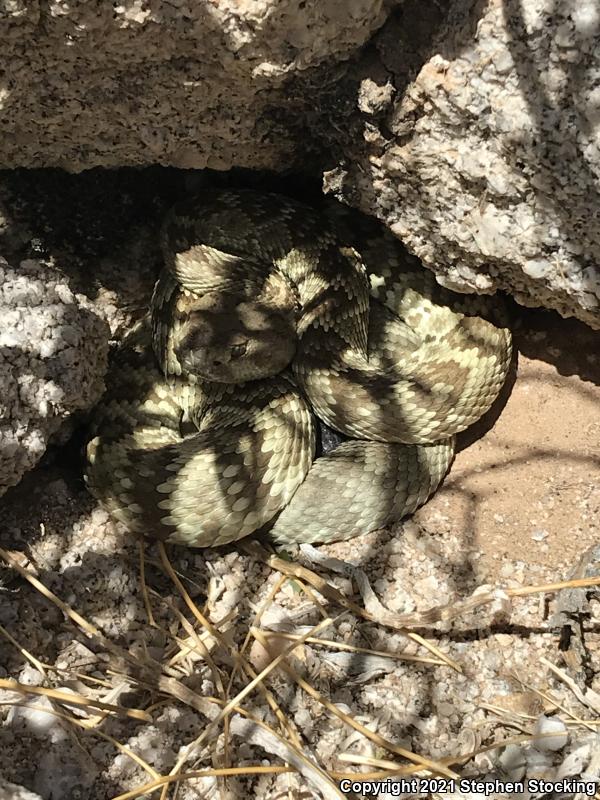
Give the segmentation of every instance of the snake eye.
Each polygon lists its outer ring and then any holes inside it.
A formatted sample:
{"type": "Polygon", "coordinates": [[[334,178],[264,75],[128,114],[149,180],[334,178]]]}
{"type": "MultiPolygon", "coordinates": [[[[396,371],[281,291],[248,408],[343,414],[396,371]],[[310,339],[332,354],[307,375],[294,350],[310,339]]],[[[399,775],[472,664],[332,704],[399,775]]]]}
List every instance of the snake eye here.
{"type": "Polygon", "coordinates": [[[235,360],[239,358],[245,354],[247,350],[247,343],[241,343],[243,344],[238,344],[231,347],[231,358],[235,360]]]}

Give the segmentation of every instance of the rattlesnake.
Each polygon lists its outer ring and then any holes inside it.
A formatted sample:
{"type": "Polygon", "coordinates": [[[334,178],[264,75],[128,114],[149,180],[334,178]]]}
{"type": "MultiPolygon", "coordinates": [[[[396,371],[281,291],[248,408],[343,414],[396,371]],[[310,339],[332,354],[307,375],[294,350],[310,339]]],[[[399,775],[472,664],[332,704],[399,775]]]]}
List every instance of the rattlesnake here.
{"type": "Polygon", "coordinates": [[[365,238],[358,251],[349,246],[336,221],[292,199],[247,191],[215,191],[210,197],[179,203],[168,216],[162,235],[165,265],[154,290],[151,313],[132,331],[116,357],[88,446],[87,485],[115,516],[134,530],[176,543],[202,547],[232,542],[266,526],[277,543],[335,541],[376,529],[416,510],[440,484],[454,455],[454,435],[481,417],[490,407],[505,380],[511,356],[511,337],[496,299],[454,294],[444,289],[388,234],[365,238]],[[326,424],[352,438],[315,462],[315,414],[326,424]]]}

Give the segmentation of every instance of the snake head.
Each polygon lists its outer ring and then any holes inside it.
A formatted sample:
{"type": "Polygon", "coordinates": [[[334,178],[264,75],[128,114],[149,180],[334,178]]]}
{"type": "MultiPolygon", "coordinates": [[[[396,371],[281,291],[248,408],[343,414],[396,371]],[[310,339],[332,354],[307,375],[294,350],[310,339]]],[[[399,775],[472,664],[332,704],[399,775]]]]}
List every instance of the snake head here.
{"type": "Polygon", "coordinates": [[[173,342],[175,353],[184,372],[207,380],[226,383],[240,383],[272,376],[280,372],[291,362],[296,350],[295,313],[290,307],[275,305],[260,298],[229,294],[225,296],[210,292],[194,301],[193,306],[180,318],[177,332],[173,342]]]}

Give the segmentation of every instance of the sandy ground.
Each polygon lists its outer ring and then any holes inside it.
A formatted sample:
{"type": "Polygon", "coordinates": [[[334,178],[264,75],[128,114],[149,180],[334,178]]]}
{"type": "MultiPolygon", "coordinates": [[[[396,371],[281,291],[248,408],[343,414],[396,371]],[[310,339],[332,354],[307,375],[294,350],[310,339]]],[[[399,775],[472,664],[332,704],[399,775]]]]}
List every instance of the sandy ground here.
{"type": "MultiPolygon", "coordinates": [[[[599,541],[600,526],[600,337],[577,323],[539,312],[523,312],[515,333],[518,361],[514,384],[491,430],[459,453],[444,487],[417,516],[420,523],[428,525],[439,519],[439,532],[462,531],[466,552],[473,548],[478,555],[472,571],[478,580],[497,580],[501,575],[502,561],[507,558],[544,565],[556,571],[575,561],[584,549],[599,541]]],[[[463,438],[466,445],[481,430],[481,425],[463,438]]]]}
{"type": "MultiPolygon", "coordinates": [[[[259,558],[236,547],[203,553],[173,548],[168,553],[192,598],[225,635],[224,642],[207,637],[214,667],[193,653],[176,655],[192,626],[202,632],[152,547],[146,551],[146,574],[152,618],[142,595],[137,545],[87,495],[81,477],[78,431],[67,444],[51,449],[43,463],[0,502],[0,546],[16,556],[44,585],[118,647],[141,659],[152,658],[193,693],[192,701],[148,685],[97,635],[87,633],[14,569],[0,568],[0,677],[27,684],[58,687],[142,710],[154,704],[147,722],[110,717],[90,733],[32,708],[41,702],[0,690],[0,775],[54,800],[113,798],[150,780],[149,773],[96,731],[127,745],[159,773],[168,773],[185,746],[205,730],[210,710],[203,699],[220,694],[219,678],[228,683],[235,648],[240,648],[257,612],[281,575],[259,558]]],[[[383,739],[383,744],[355,730],[279,669],[266,680],[274,696],[303,752],[334,773],[372,769],[354,764],[359,756],[407,763],[389,744],[435,759],[452,758],[459,774],[559,777],[600,774],[600,709],[598,664],[600,608],[593,588],[556,594],[539,593],[488,603],[437,623],[412,625],[425,644],[394,625],[365,620],[349,612],[320,635],[329,640],[391,653],[393,658],[374,660],[327,645],[309,644],[291,662],[306,681],[344,713],[383,739]],[[554,749],[529,740],[536,725],[546,726],[545,712],[565,734],[554,749]],[[462,766],[459,757],[515,737],[516,744],[481,752],[462,766]],[[566,672],[584,694],[578,699],[547,662],[566,672]],[[461,668],[430,662],[432,646],[461,668]]],[[[517,310],[514,333],[519,357],[506,392],[486,419],[462,437],[461,449],[441,490],[412,518],[389,530],[319,549],[322,555],[361,566],[381,603],[393,614],[415,614],[467,598],[481,585],[520,588],[600,573],[600,486],[600,335],[552,313],[517,310]]],[[[114,317],[128,318],[123,306],[142,302],[152,280],[152,236],[143,225],[123,240],[123,252],[145,264],[120,295],[114,284],[124,261],[99,248],[106,280],[89,295],[102,307],[115,302],[114,317]]],[[[202,778],[183,783],[178,797],[315,797],[309,777],[282,775],[222,779],[202,778]]],[[[304,592],[301,580],[284,581],[259,622],[264,629],[303,633],[321,620],[321,610],[333,616],[343,610],[338,603],[304,592]]],[[[283,764],[270,745],[232,731],[226,744],[221,728],[188,763],[205,769],[226,764],[283,764]]],[[[335,563],[317,564],[293,554],[360,605],[356,582],[335,572],[335,563]]],[[[260,692],[254,690],[241,705],[278,731],[278,725],[260,692]]],[[[247,651],[257,670],[269,661],[256,643],[247,651]]],[[[72,265],[81,257],[75,245],[62,251],[72,265]]],[[[237,674],[229,697],[249,681],[237,674]]]]}

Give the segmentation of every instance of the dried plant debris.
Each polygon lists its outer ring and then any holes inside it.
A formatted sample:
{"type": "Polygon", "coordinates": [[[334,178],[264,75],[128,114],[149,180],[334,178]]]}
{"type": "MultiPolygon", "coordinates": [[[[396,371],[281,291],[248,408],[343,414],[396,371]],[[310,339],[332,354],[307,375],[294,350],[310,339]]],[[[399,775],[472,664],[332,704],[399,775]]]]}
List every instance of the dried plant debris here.
{"type": "MultiPolygon", "coordinates": [[[[391,610],[380,580],[381,563],[398,553],[397,535],[379,533],[351,549],[346,542],[318,550],[306,547],[291,561],[251,541],[238,551],[198,552],[138,545],[97,509],[82,514],[61,541],[53,533],[58,520],[47,520],[46,532],[26,552],[17,538],[11,549],[0,549],[1,560],[15,578],[0,607],[2,654],[0,752],[12,751],[1,767],[4,777],[46,797],[118,798],[277,797],[292,791],[308,797],[344,798],[339,782],[345,778],[438,778],[456,782],[471,777],[499,780],[592,778],[598,767],[599,683],[594,675],[589,686],[570,676],[559,646],[559,624],[540,599],[559,607],[563,593],[581,591],[588,630],[597,624],[598,608],[592,597],[600,578],[593,569],[568,581],[533,565],[534,586],[496,585],[461,594],[450,586],[454,571],[448,541],[434,558],[425,546],[431,537],[405,541],[401,571],[406,603],[391,610]],[[424,568],[439,588],[424,604],[419,576],[424,568]]],[[[598,650],[597,634],[585,633],[590,655],[598,650]]]]}

